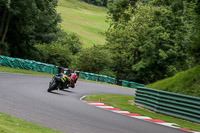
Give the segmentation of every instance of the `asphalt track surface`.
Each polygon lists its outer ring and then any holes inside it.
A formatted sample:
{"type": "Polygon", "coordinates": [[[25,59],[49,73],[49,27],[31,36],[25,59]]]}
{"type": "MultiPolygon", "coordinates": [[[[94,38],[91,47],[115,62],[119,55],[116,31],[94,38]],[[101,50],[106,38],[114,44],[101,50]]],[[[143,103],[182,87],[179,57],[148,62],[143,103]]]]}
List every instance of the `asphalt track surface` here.
{"type": "Polygon", "coordinates": [[[60,131],[67,133],[188,133],[185,131],[179,130],[172,128],[152,123],[142,120],[136,119],[119,114],[92,106],[85,103],[79,99],[83,96],[93,94],[109,94],[132,95],[136,94],[134,90],[112,86],[92,83],[80,81],[78,81],[75,88],[67,91],[54,91],[54,93],[48,93],[47,90],[49,82],[52,79],[49,77],[33,76],[29,75],[13,74],[5,73],[0,73],[0,112],[12,115],[21,119],[60,131]]]}

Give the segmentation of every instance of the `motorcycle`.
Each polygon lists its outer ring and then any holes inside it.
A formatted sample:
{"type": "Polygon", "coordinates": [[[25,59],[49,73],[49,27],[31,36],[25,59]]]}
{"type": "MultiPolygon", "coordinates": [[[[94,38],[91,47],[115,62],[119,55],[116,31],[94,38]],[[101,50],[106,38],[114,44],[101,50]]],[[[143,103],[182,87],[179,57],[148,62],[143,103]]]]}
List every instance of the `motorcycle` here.
{"type": "Polygon", "coordinates": [[[55,75],[52,79],[49,84],[49,89],[48,87],[47,92],[50,92],[54,90],[64,90],[66,88],[72,87],[70,83],[71,82],[63,83],[65,84],[62,83],[61,85],[60,79],[63,77],[60,75],[55,75]]]}

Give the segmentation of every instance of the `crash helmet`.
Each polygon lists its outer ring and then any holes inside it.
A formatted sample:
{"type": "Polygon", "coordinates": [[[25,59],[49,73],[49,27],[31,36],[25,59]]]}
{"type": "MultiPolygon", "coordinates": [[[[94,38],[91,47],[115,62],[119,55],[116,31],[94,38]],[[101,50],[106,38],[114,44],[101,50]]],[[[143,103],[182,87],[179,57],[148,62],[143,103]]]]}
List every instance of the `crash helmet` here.
{"type": "Polygon", "coordinates": [[[74,73],[72,73],[70,77],[68,79],[71,83],[75,83],[75,82],[77,78],[76,74],[74,73]]]}

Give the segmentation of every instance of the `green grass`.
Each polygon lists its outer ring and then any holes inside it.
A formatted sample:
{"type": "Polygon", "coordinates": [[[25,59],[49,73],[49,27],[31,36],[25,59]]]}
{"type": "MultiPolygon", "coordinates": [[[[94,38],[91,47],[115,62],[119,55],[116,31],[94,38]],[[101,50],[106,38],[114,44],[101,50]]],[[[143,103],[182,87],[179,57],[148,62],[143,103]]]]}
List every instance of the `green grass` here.
{"type": "Polygon", "coordinates": [[[65,31],[71,33],[73,32],[77,34],[80,38],[83,44],[83,47],[90,47],[94,45],[92,44],[104,44],[105,42],[105,36],[101,33],[104,33],[108,27],[109,26],[107,22],[106,24],[106,16],[107,10],[106,8],[94,6],[77,0],[59,0],[57,11],[60,13],[63,20],[61,24],[61,25],[64,30],[65,31]]]}
{"type": "Polygon", "coordinates": [[[99,101],[100,98],[101,100],[101,102],[107,105],[114,106],[112,107],[119,108],[124,111],[128,111],[132,113],[136,113],[142,116],[148,116],[152,118],[153,119],[159,119],[169,123],[174,123],[178,124],[178,127],[180,127],[196,131],[200,131],[200,124],[198,124],[183,120],[169,116],[152,112],[144,109],[139,108],[135,106],[133,106],[134,97],[132,96],[114,95],[90,95],[86,97],[82,100],[91,101],[99,101]]]}
{"type": "Polygon", "coordinates": [[[198,66],[193,68],[186,71],[181,72],[176,74],[175,76],[159,81],[152,84],[147,85],[146,87],[151,88],[158,89],[162,90],[167,91],[178,93],[194,96],[200,97],[200,65],[198,66]]]}
{"type": "Polygon", "coordinates": [[[42,127],[38,125],[24,121],[6,114],[0,113],[0,133],[62,133],[48,128],[42,127]]]}
{"type": "Polygon", "coordinates": [[[53,76],[53,74],[51,74],[40,72],[33,71],[29,70],[19,69],[6,67],[0,66],[0,72],[16,73],[23,74],[25,74],[37,75],[42,76],[53,76]]]}

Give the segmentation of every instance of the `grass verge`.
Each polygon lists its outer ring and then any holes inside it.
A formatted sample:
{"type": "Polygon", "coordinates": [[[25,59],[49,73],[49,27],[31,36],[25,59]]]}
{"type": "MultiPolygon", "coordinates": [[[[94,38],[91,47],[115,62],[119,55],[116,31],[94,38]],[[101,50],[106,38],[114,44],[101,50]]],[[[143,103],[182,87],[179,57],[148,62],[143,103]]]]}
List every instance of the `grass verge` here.
{"type": "Polygon", "coordinates": [[[146,87],[151,88],[158,89],[162,90],[167,91],[189,95],[193,96],[200,97],[200,73],[199,75],[200,69],[200,65],[190,69],[178,73],[172,77],[164,79],[160,81],[156,82],[152,84],[147,85],[146,87]]]}
{"type": "Polygon", "coordinates": [[[134,106],[133,107],[134,96],[115,95],[114,95],[90,95],[86,97],[82,100],[91,101],[99,101],[100,98],[101,100],[101,102],[107,105],[114,106],[112,107],[119,108],[124,111],[128,111],[132,113],[136,113],[142,116],[148,116],[152,118],[153,119],[159,119],[169,123],[175,123],[179,125],[177,126],[184,128],[196,131],[200,131],[200,124],[195,123],[188,121],[183,120],[173,117],[161,114],[160,114],[147,110],[134,106]]]}
{"type": "Polygon", "coordinates": [[[50,74],[42,72],[38,72],[29,70],[21,69],[12,68],[0,66],[0,72],[16,73],[21,74],[29,74],[33,75],[46,76],[50,76],[50,77],[54,75],[52,74],[50,74]]]}
{"type": "Polygon", "coordinates": [[[57,131],[47,128],[31,123],[19,119],[6,114],[0,113],[0,133],[60,133],[62,132],[57,131]]]}

